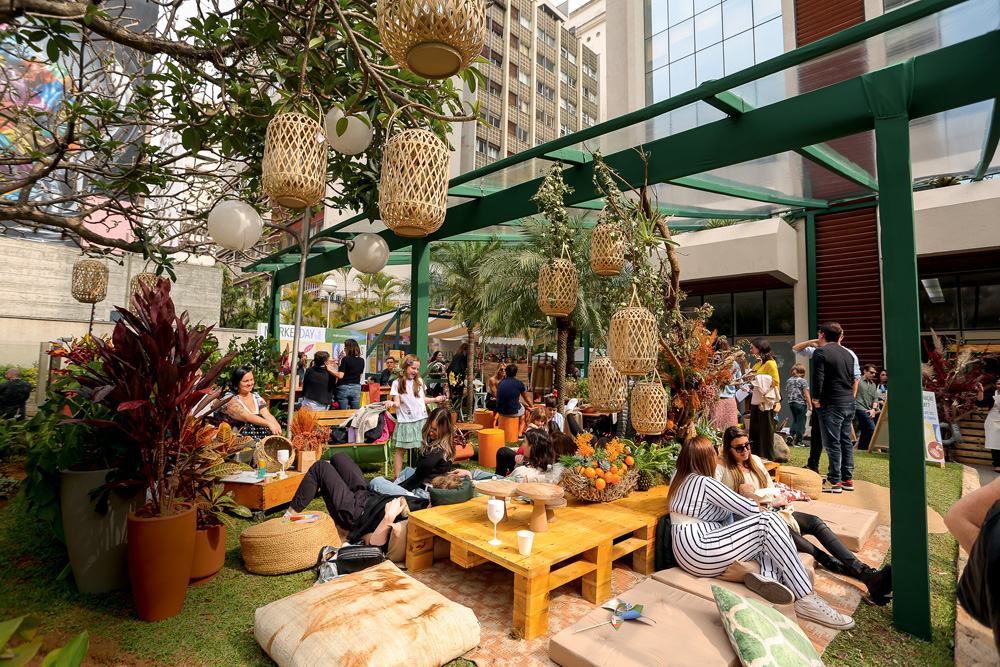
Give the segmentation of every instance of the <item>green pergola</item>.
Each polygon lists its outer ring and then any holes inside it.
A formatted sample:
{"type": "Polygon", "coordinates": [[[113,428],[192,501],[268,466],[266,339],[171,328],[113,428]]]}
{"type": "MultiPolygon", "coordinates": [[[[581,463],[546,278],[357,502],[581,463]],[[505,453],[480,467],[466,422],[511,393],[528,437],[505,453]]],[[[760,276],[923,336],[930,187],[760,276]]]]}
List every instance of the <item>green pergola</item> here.
{"type": "MultiPolygon", "coordinates": [[[[348,238],[365,230],[382,234],[398,262],[411,263],[411,312],[427,313],[430,242],[517,235],[511,225],[538,212],[530,198],[540,186],[544,171],[555,159],[565,163],[564,179],[574,190],[566,204],[594,217],[601,206],[591,182],[590,150],[601,149],[607,163],[632,184],[654,183],[659,208],[676,216],[679,229],[698,229],[711,218],[764,219],[778,215],[834,212],[876,200],[879,211],[887,366],[894,368],[892,451],[890,464],[895,628],[920,638],[931,639],[931,626],[926,512],[926,488],[923,440],[917,268],[912,194],[915,183],[937,176],[956,174],[976,181],[1000,171],[996,150],[1000,132],[1000,79],[995,68],[1000,59],[1000,5],[994,0],[921,0],[778,57],[658,103],[517,154],[450,180],[447,218],[438,232],[419,240],[399,237],[359,215],[319,232],[314,238],[348,238]],[[637,151],[639,146],[648,155],[648,170],[637,151]]],[[[297,280],[301,255],[294,245],[245,267],[247,271],[273,271],[271,328],[277,328],[279,288],[297,280]]],[[[307,276],[348,265],[346,249],[339,247],[313,250],[307,259],[307,276]]],[[[413,350],[427,349],[426,319],[415,318],[411,336],[413,350]]]]}

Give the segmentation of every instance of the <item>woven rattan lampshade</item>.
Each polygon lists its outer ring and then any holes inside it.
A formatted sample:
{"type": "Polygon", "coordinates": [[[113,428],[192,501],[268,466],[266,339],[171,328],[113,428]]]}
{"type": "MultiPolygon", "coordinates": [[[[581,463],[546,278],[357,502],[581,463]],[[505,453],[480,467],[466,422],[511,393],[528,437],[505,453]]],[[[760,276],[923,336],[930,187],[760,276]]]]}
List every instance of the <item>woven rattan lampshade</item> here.
{"type": "Polygon", "coordinates": [[[282,207],[297,209],[314,205],[322,199],[326,190],[327,150],[327,135],[322,123],[304,114],[296,112],[278,113],[267,126],[262,164],[262,190],[282,207]]]}
{"type": "Polygon", "coordinates": [[[590,365],[588,373],[590,400],[591,405],[599,412],[617,412],[624,408],[627,400],[627,378],[616,370],[608,357],[597,357],[590,365]]]}
{"type": "Polygon", "coordinates": [[[470,66],[481,53],[485,37],[485,0],[379,0],[377,7],[379,33],[388,54],[396,63],[418,76],[431,79],[447,78],[470,66]]]}
{"type": "Polygon", "coordinates": [[[666,428],[669,396],[667,391],[657,377],[656,380],[640,382],[635,385],[632,394],[630,410],[632,424],[637,433],[644,435],[661,435],[666,428]]]}
{"type": "Polygon", "coordinates": [[[624,375],[635,376],[645,375],[654,369],[657,361],[657,322],[652,312],[637,303],[637,295],[635,289],[629,306],[615,313],[610,320],[608,336],[608,350],[611,361],[615,368],[624,375]]]}
{"type": "Polygon", "coordinates": [[[620,229],[613,222],[603,221],[596,225],[592,233],[590,262],[592,270],[599,276],[614,276],[620,273],[625,263],[624,247],[620,239],[620,229]]]}
{"type": "MultiPolygon", "coordinates": [[[[439,229],[445,220],[449,171],[449,152],[444,142],[430,131],[419,129],[410,129],[388,138],[384,146],[380,184],[379,209],[381,218],[387,227],[399,236],[416,238],[423,237],[439,229]]],[[[393,118],[390,118],[387,128],[391,127],[393,118]]]]}
{"type": "Polygon", "coordinates": [[[155,287],[161,278],[153,273],[143,272],[137,274],[131,278],[129,285],[129,310],[136,314],[136,310],[132,303],[132,297],[141,294],[140,285],[144,285],[151,289],[155,287]]]}
{"type": "Polygon", "coordinates": [[[578,278],[576,269],[564,245],[562,251],[562,256],[550,262],[542,267],[539,274],[538,285],[537,305],[542,312],[548,316],[557,317],[567,317],[575,308],[578,295],[578,278]]]}
{"type": "Polygon", "coordinates": [[[107,266],[103,263],[97,260],[82,258],[73,265],[71,294],[78,302],[94,304],[104,300],[106,296],[109,273],[107,266]]]}

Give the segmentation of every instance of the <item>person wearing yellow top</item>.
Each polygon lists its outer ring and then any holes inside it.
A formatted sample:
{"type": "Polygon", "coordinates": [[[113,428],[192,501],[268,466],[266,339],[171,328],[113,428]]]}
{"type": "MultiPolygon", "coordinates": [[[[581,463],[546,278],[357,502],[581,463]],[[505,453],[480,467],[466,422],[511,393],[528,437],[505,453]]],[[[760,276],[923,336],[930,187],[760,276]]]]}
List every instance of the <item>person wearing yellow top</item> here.
{"type": "MultiPolygon", "coordinates": [[[[765,459],[774,460],[775,408],[776,401],[767,400],[768,391],[762,391],[759,383],[755,381],[751,400],[750,429],[749,433],[753,454],[765,459]]],[[[769,342],[761,337],[751,341],[751,352],[758,360],[752,367],[751,372],[755,377],[770,376],[775,398],[780,398],[780,381],[777,364],[769,342]]]]}

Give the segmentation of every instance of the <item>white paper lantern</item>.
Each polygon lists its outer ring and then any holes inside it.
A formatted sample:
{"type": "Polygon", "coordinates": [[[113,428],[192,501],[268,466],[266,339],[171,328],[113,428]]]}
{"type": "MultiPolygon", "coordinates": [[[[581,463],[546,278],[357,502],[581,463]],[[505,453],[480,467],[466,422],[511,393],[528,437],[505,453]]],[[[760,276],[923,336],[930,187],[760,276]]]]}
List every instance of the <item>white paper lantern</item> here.
{"type": "Polygon", "coordinates": [[[389,257],[389,248],[387,242],[379,235],[372,233],[361,233],[354,237],[353,246],[348,252],[349,261],[354,268],[362,273],[373,274],[382,270],[387,264],[389,257]]]}
{"type": "Polygon", "coordinates": [[[230,250],[241,251],[250,248],[258,242],[263,230],[263,222],[257,211],[247,203],[239,200],[224,200],[215,206],[209,214],[207,222],[208,231],[214,242],[219,245],[230,250]]]}
{"type": "Polygon", "coordinates": [[[328,143],[338,152],[349,155],[355,155],[363,152],[370,146],[373,136],[373,130],[367,119],[357,115],[347,116],[347,127],[343,134],[338,135],[337,126],[340,119],[344,117],[344,111],[335,107],[326,114],[326,124],[328,143]]]}

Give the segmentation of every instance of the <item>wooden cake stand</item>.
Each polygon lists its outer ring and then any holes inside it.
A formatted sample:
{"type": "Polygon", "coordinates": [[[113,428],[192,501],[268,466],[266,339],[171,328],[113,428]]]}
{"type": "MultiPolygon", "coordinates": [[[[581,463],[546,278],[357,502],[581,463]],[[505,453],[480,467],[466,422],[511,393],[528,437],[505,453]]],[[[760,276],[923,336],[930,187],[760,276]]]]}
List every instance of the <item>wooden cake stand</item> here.
{"type": "Polygon", "coordinates": [[[533,503],[533,512],[529,524],[530,530],[537,533],[547,531],[549,519],[547,515],[546,503],[563,499],[564,489],[556,485],[541,483],[525,483],[516,486],[516,494],[531,499],[533,503]]]}
{"type": "MultiPolygon", "coordinates": [[[[482,480],[480,481],[474,481],[473,484],[477,491],[481,493],[492,497],[504,499],[509,498],[517,494],[517,484],[508,480],[482,480]]],[[[504,502],[504,515],[501,522],[508,521],[507,507],[508,503],[504,502]]]]}

